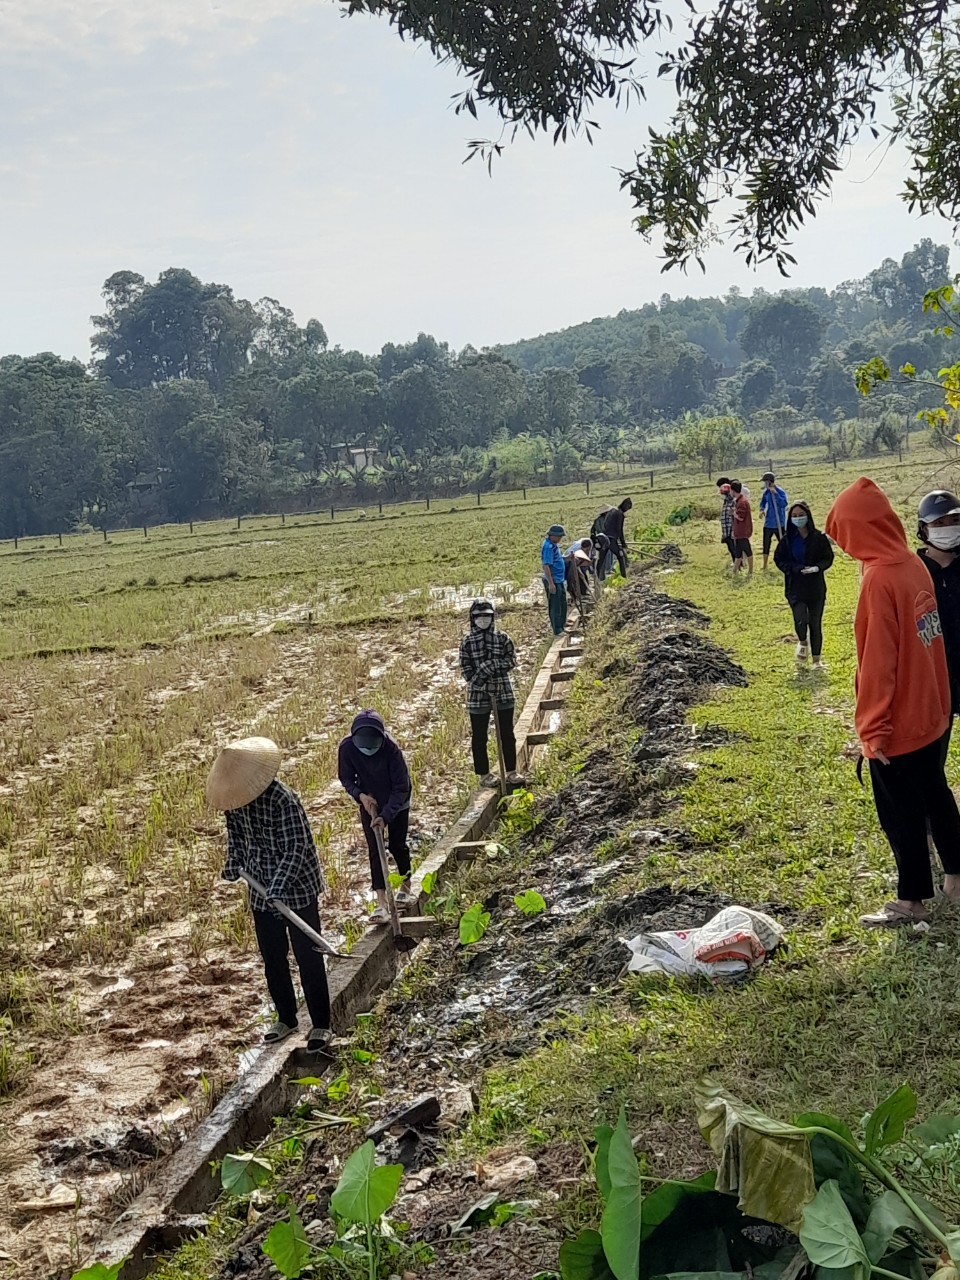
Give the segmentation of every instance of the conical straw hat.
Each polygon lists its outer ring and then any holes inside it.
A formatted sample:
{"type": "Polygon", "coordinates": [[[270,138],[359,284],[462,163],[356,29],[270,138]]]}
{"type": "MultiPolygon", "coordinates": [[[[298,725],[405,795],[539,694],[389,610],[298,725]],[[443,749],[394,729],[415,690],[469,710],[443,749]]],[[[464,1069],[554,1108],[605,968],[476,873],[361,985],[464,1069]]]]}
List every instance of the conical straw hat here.
{"type": "Polygon", "coordinates": [[[281,751],[271,739],[260,737],[253,737],[232,742],[220,752],[209,773],[206,785],[206,799],[212,808],[223,811],[241,808],[258,797],[276,777],[281,761],[281,751]]]}

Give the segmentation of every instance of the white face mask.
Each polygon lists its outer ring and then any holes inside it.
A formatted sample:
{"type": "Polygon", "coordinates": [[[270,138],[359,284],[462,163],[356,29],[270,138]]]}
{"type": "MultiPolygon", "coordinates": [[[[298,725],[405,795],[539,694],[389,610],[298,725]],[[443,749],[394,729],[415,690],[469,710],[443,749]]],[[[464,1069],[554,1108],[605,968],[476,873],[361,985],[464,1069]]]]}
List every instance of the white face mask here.
{"type": "Polygon", "coordinates": [[[492,626],[494,620],[491,615],[480,615],[475,618],[475,625],[480,629],[486,630],[492,626]]]}
{"type": "Polygon", "coordinates": [[[960,526],[944,526],[942,527],[928,527],[926,537],[930,545],[937,549],[948,551],[956,550],[960,545],[960,526]]]}

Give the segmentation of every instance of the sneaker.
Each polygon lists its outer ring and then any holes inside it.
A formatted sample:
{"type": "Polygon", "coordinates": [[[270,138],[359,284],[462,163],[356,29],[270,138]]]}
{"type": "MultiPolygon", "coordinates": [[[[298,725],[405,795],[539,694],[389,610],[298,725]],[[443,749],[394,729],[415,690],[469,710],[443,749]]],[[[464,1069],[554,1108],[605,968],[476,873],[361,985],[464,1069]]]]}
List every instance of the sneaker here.
{"type": "Polygon", "coordinates": [[[510,772],[506,776],[507,783],[513,786],[519,786],[524,784],[526,780],[524,776],[519,772],[515,770],[510,772]]]}
{"type": "Polygon", "coordinates": [[[499,779],[494,773],[487,773],[480,778],[479,782],[479,786],[485,788],[491,788],[499,785],[499,779]]]}
{"type": "Polygon", "coordinates": [[[378,906],[372,913],[369,918],[369,922],[376,926],[387,924],[390,919],[389,911],[386,906],[378,906]]]}
{"type": "Polygon", "coordinates": [[[796,647],[796,658],[797,662],[806,662],[808,655],[808,648],[806,644],[798,643],[796,647]]]}

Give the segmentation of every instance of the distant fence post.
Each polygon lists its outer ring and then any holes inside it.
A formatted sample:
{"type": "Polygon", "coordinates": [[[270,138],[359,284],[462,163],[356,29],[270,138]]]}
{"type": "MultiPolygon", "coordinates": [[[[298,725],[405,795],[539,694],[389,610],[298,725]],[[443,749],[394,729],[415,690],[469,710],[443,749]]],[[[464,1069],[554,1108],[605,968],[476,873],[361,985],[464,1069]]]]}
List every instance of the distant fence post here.
{"type": "Polygon", "coordinates": [[[143,527],[143,536],[146,537],[147,535],[147,527],[145,524],[143,527]]]}
{"type": "Polygon", "coordinates": [[[585,481],[586,487],[586,495],[589,496],[590,492],[590,481],[588,476],[585,481]]]}
{"type": "Polygon", "coordinates": [[[58,541],[60,546],[62,547],[62,532],[58,532],[58,541]]]}
{"type": "Polygon", "coordinates": [[[192,519],[189,523],[189,528],[191,535],[194,531],[194,527],[192,519]]]}
{"type": "Polygon", "coordinates": [[[772,474],[773,470],[773,464],[772,459],[768,459],[768,469],[772,474]]]}
{"type": "Polygon", "coordinates": [[[477,496],[477,506],[479,507],[481,504],[481,490],[478,485],[477,496]]]}
{"type": "Polygon", "coordinates": [[[237,529],[239,530],[241,526],[241,518],[238,514],[237,519],[237,529]]]}
{"type": "Polygon", "coordinates": [[[383,505],[382,500],[378,502],[379,512],[379,513],[382,517],[383,511],[383,505]]]}
{"type": "Polygon", "coordinates": [[[429,511],[430,509],[430,498],[428,495],[426,498],[426,510],[429,511]]]}
{"type": "Polygon", "coordinates": [[[525,486],[522,490],[523,498],[524,502],[527,498],[527,491],[525,486]]]}
{"type": "Polygon", "coordinates": [[[654,487],[654,472],[652,469],[649,473],[649,486],[652,490],[654,487]]]}
{"type": "Polygon", "coordinates": [[[285,513],[281,511],[281,521],[282,525],[285,525],[285,513]]]}
{"type": "Polygon", "coordinates": [[[335,511],[333,506],[331,506],[330,510],[331,520],[332,522],[335,518],[335,511]]]}
{"type": "Polygon", "coordinates": [[[17,535],[14,536],[15,550],[19,549],[18,548],[18,539],[17,535]]]}
{"type": "Polygon", "coordinates": [[[106,527],[103,527],[102,531],[103,535],[103,539],[106,544],[107,538],[107,532],[106,527]]]}

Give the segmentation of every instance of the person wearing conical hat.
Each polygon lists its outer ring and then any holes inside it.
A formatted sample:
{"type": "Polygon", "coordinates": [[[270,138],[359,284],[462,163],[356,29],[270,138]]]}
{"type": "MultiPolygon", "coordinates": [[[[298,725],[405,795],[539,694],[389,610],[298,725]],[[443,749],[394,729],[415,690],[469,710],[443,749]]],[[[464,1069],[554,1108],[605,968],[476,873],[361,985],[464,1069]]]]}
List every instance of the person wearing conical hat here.
{"type": "Polygon", "coordinates": [[[249,899],[268,989],[278,1018],[263,1037],[267,1044],[277,1043],[297,1031],[297,1003],[288,960],[289,944],[293,947],[311,1025],[306,1047],[313,1052],[322,1050],[330,1036],[330,998],[323,958],[311,941],[270,906],[273,901],[283,902],[319,933],[321,929],[317,897],[324,887],[314,841],[300,797],[276,778],[281,760],[281,750],[268,738],[254,737],[232,742],[219,753],[206,782],[206,798],[211,807],[225,813],[228,852],[222,878],[235,882],[244,870],[266,889],[266,897],[249,887],[249,899]]]}

